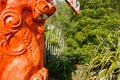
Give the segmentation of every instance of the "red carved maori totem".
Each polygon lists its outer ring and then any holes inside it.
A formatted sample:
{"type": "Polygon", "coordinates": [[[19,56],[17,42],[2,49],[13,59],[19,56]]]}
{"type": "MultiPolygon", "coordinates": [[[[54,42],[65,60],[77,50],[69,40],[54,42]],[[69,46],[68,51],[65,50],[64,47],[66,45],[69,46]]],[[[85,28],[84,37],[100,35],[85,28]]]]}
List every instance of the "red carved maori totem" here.
{"type": "Polygon", "coordinates": [[[0,0],[0,80],[47,80],[48,74],[47,70],[44,66],[43,52],[44,48],[44,39],[45,23],[45,19],[50,16],[54,13],[56,9],[54,5],[52,0],[0,0]]]}

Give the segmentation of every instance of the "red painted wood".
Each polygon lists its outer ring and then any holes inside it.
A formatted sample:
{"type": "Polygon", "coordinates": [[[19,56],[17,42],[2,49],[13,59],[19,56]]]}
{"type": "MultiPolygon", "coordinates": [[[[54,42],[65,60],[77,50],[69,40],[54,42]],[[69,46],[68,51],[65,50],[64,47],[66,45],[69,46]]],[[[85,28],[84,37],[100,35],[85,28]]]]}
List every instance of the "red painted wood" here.
{"type": "Polygon", "coordinates": [[[56,9],[51,0],[0,0],[0,80],[47,80],[48,75],[48,71],[47,70],[44,66],[44,59],[43,55],[44,45],[44,39],[45,23],[45,19],[50,16],[54,13],[56,9]]]}

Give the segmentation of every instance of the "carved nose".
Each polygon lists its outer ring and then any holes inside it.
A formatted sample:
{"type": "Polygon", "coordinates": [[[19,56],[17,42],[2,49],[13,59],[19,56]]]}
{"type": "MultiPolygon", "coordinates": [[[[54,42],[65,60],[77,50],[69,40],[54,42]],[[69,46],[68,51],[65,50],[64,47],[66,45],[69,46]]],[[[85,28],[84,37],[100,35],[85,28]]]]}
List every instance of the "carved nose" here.
{"type": "Polygon", "coordinates": [[[51,16],[56,10],[56,9],[53,3],[48,2],[44,0],[40,1],[36,6],[36,8],[40,11],[38,12],[48,15],[46,16],[51,16]]]}

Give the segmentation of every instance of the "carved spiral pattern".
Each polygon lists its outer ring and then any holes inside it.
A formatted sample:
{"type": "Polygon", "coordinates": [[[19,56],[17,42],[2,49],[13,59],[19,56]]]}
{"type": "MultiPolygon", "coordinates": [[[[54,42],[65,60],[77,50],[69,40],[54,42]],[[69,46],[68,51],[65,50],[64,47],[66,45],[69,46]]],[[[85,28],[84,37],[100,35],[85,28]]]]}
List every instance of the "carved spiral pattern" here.
{"type": "Polygon", "coordinates": [[[38,10],[35,10],[39,13],[47,14],[47,16],[51,16],[55,11],[56,9],[52,2],[48,3],[50,2],[43,1],[39,1],[36,5],[36,9],[38,10]]]}
{"type": "Polygon", "coordinates": [[[42,29],[40,29],[40,27],[44,27],[45,22],[43,21],[46,19],[46,15],[48,17],[54,13],[55,12],[55,8],[51,2],[48,2],[53,0],[1,0],[5,2],[5,3],[0,5],[0,6],[2,5],[5,7],[1,10],[0,15],[0,38],[0,61],[2,61],[0,64],[0,80],[47,80],[48,74],[47,70],[44,67],[44,59],[43,55],[44,49],[44,39],[43,34],[44,30],[42,29]],[[41,16],[41,19],[37,21],[38,20],[36,20],[38,16],[41,16]],[[2,43],[2,47],[1,45],[2,43]],[[16,73],[17,71],[17,75],[16,73]],[[21,74],[22,73],[24,74],[21,74]]]}
{"type": "Polygon", "coordinates": [[[21,17],[20,13],[16,12],[18,11],[13,10],[9,9],[11,10],[5,10],[2,15],[2,19],[3,19],[5,25],[10,28],[14,29],[18,28],[19,25],[20,27],[21,23],[21,17]]]}
{"type": "Polygon", "coordinates": [[[46,13],[49,9],[50,8],[45,1],[39,1],[41,2],[37,3],[36,8],[40,11],[44,13],[46,13]],[[42,6],[41,7],[41,5],[42,5],[42,6]]]}

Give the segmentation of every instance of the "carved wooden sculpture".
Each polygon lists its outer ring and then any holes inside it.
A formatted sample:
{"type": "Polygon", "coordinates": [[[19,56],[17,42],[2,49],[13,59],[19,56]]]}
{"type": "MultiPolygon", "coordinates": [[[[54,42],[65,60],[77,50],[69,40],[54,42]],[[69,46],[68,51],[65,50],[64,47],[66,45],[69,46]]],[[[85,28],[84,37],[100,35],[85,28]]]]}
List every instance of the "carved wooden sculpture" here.
{"type": "Polygon", "coordinates": [[[43,34],[45,30],[45,19],[50,16],[54,13],[56,9],[54,5],[53,4],[52,0],[0,0],[0,80],[46,80],[48,75],[47,71],[44,67],[43,51],[44,45],[44,36],[43,34]]]}

